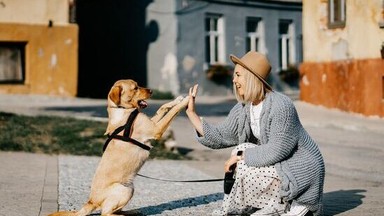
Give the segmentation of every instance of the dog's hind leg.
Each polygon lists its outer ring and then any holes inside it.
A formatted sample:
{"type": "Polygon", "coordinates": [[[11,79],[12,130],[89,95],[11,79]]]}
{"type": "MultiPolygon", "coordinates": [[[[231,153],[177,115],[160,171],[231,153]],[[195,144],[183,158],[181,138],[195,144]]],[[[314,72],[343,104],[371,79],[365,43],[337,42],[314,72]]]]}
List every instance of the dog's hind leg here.
{"type": "Polygon", "coordinates": [[[75,215],[78,216],[85,216],[89,214],[95,209],[96,209],[96,205],[95,207],[94,204],[90,201],[88,201],[78,212],[77,211],[75,215]]]}
{"type": "Polygon", "coordinates": [[[129,184],[128,186],[124,186],[118,183],[115,183],[115,184],[110,187],[112,187],[108,193],[108,194],[102,204],[101,209],[102,209],[101,214],[103,216],[107,216],[116,215],[112,213],[122,209],[129,201],[132,197],[134,192],[133,184],[129,184]]]}

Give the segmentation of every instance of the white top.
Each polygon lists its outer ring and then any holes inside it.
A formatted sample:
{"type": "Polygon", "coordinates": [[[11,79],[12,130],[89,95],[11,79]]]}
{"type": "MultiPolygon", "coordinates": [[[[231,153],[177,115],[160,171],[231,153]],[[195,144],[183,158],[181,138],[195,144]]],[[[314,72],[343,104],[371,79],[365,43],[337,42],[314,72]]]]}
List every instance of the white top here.
{"type": "Polygon", "coordinates": [[[263,101],[256,105],[252,105],[252,103],[250,107],[250,111],[251,129],[253,134],[256,138],[260,139],[260,117],[262,109],[263,103],[263,101]]]}

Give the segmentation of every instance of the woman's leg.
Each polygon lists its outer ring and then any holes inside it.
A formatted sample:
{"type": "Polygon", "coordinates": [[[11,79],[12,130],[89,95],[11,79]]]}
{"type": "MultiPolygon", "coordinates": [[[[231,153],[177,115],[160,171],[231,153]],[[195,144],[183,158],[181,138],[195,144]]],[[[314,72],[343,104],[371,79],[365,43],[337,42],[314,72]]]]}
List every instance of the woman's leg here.
{"type": "MultiPolygon", "coordinates": [[[[230,194],[226,195],[223,201],[221,211],[224,215],[228,213],[243,213],[258,209],[269,209],[272,211],[277,208],[281,208],[279,192],[280,182],[274,166],[264,167],[250,167],[246,165],[244,161],[239,161],[237,165],[236,174],[236,180],[230,194]]],[[[231,155],[236,155],[238,151],[243,151],[247,148],[254,147],[255,144],[249,143],[244,143],[239,145],[232,151],[231,155]]]]}

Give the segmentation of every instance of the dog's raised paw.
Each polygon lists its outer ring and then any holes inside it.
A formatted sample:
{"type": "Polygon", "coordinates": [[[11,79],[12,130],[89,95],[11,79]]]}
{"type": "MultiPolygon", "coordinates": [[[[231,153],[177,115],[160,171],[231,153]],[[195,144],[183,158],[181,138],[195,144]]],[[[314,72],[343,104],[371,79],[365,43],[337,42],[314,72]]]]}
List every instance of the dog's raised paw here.
{"type": "Polygon", "coordinates": [[[189,102],[189,96],[186,96],[186,98],[185,96],[181,102],[184,106],[188,106],[187,105],[189,102]]]}
{"type": "Polygon", "coordinates": [[[175,99],[176,102],[180,102],[185,98],[181,95],[179,96],[175,99]]]}

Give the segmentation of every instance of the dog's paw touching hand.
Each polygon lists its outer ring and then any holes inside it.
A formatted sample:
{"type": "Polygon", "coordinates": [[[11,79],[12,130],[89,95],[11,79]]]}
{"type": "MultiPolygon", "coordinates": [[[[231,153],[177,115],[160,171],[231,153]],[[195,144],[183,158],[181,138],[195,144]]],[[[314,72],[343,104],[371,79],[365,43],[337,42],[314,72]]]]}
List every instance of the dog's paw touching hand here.
{"type": "Polygon", "coordinates": [[[177,97],[174,101],[175,101],[179,103],[184,99],[184,97],[180,95],[180,96],[177,97]]]}
{"type": "Polygon", "coordinates": [[[187,97],[184,97],[182,101],[181,100],[181,104],[184,106],[187,106],[189,102],[189,96],[185,96],[187,97]]]}

